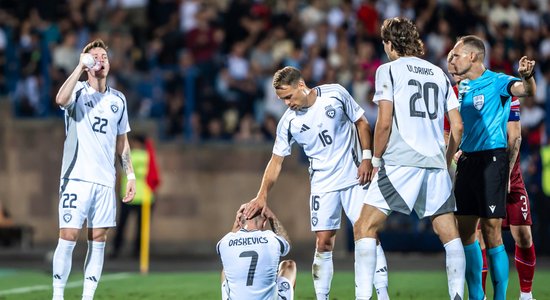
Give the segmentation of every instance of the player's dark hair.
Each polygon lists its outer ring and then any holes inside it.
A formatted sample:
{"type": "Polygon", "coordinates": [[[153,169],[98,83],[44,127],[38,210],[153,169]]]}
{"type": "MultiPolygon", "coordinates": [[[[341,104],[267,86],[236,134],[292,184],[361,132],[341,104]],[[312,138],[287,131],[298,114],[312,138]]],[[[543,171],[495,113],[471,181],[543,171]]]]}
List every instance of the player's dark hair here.
{"type": "Polygon", "coordinates": [[[393,48],[399,56],[420,56],[424,55],[424,46],[422,41],[421,41],[419,33],[415,25],[408,19],[401,17],[385,19],[381,28],[381,36],[383,41],[390,42],[393,48]]]}
{"type": "Polygon", "coordinates": [[[483,60],[485,56],[486,51],[485,49],[485,45],[482,39],[474,35],[466,35],[468,36],[459,37],[457,41],[458,42],[462,42],[464,46],[468,46],[478,51],[477,52],[480,56],[481,60],[483,60]]]}
{"type": "Polygon", "coordinates": [[[274,74],[273,81],[273,87],[276,89],[281,89],[282,86],[286,85],[290,85],[292,86],[297,84],[301,79],[302,78],[301,71],[296,68],[288,66],[279,70],[274,74]]]}
{"type": "Polygon", "coordinates": [[[91,49],[96,48],[101,48],[105,50],[106,52],[108,49],[108,48],[104,41],[100,39],[97,39],[87,44],[84,48],[82,52],[85,53],[89,52],[91,49]]]}

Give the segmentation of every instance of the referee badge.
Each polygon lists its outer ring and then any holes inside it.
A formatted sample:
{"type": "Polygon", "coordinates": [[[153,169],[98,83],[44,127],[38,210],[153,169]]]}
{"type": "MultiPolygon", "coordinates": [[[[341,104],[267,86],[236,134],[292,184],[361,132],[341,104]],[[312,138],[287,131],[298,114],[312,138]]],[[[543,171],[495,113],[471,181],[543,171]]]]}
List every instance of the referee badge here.
{"type": "Polygon", "coordinates": [[[474,106],[477,110],[481,110],[483,108],[484,102],[484,95],[477,95],[473,97],[473,102],[474,106]]]}

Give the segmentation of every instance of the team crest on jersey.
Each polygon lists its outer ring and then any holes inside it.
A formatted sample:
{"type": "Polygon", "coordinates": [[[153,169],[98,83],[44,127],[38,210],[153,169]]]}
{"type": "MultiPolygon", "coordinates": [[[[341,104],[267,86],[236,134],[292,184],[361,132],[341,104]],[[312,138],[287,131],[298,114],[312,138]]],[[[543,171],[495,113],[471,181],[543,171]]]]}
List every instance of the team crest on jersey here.
{"type": "Polygon", "coordinates": [[[484,95],[477,95],[473,97],[473,102],[474,106],[477,110],[481,110],[484,105],[484,95]]]}
{"type": "Polygon", "coordinates": [[[282,291],[286,291],[290,289],[290,286],[288,282],[282,282],[280,285],[280,286],[279,290],[282,291]]]}
{"type": "Polygon", "coordinates": [[[119,109],[117,105],[115,104],[111,104],[111,111],[112,109],[113,113],[117,113],[117,112],[119,109]]]}
{"type": "Polygon", "coordinates": [[[314,216],[314,217],[311,218],[311,222],[313,226],[316,226],[318,223],[318,218],[314,216]]]}
{"type": "Polygon", "coordinates": [[[329,105],[325,107],[325,112],[328,117],[332,119],[333,118],[334,118],[336,114],[336,110],[330,105],[329,105]]]}
{"type": "Polygon", "coordinates": [[[65,213],[63,216],[63,220],[67,223],[71,221],[72,217],[73,216],[69,213],[65,213]]]}

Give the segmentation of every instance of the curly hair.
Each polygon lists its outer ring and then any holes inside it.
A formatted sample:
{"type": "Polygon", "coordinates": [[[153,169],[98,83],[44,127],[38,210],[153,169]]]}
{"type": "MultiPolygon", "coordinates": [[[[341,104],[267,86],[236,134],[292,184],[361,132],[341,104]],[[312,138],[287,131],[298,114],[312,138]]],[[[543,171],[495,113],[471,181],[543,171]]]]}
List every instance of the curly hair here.
{"type": "Polygon", "coordinates": [[[275,89],[279,89],[284,85],[289,85],[293,86],[297,84],[300,80],[302,78],[301,71],[296,68],[288,66],[279,70],[274,74],[273,81],[273,86],[275,89]]]}
{"type": "Polygon", "coordinates": [[[420,56],[424,55],[424,46],[419,36],[419,33],[415,25],[408,19],[401,17],[394,17],[396,18],[385,19],[381,28],[381,36],[383,41],[390,42],[393,48],[399,56],[420,56]]]}
{"type": "Polygon", "coordinates": [[[96,48],[103,48],[106,52],[108,48],[104,41],[100,39],[97,39],[87,44],[84,48],[82,52],[85,53],[89,52],[91,49],[96,48]]]}

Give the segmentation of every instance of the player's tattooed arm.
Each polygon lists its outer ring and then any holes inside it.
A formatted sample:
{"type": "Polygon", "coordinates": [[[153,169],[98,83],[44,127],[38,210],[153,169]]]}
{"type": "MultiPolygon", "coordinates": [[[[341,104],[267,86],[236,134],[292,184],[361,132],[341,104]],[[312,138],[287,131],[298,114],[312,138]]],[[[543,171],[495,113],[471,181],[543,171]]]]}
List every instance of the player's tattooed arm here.
{"type": "Polygon", "coordinates": [[[128,151],[124,151],[121,156],[121,164],[123,169],[124,169],[126,174],[134,173],[133,172],[133,170],[131,162],[130,152],[128,151]]]}
{"type": "Polygon", "coordinates": [[[126,134],[122,135],[119,135],[117,139],[117,153],[119,154],[121,166],[127,175],[128,174],[134,173],[133,167],[131,159],[130,148],[126,134]]]}
{"type": "Polygon", "coordinates": [[[122,200],[125,203],[132,201],[135,195],[136,187],[136,179],[133,168],[131,158],[130,147],[126,133],[117,137],[116,147],[116,151],[120,158],[121,164],[127,176],[126,193],[122,200]]]}
{"type": "Polygon", "coordinates": [[[284,238],[289,244],[291,243],[288,234],[286,230],[282,224],[270,209],[266,207],[266,209],[264,213],[269,222],[273,232],[278,235],[284,238]]]}

